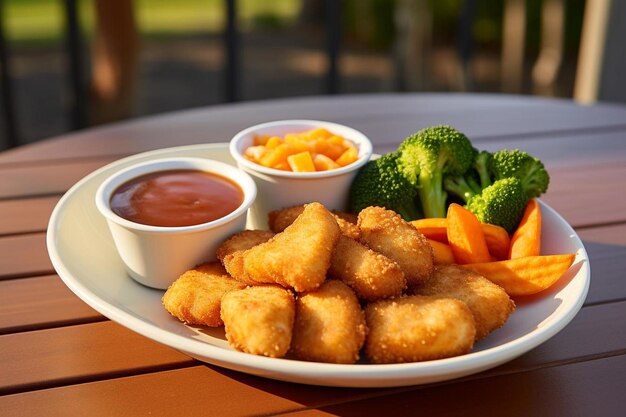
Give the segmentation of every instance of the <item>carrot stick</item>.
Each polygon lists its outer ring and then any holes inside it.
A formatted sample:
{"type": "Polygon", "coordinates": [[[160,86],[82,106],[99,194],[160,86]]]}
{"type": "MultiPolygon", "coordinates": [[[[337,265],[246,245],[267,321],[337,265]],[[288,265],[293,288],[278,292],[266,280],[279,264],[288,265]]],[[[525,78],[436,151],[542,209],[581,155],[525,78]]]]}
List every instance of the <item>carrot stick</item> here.
{"type": "MultiPolygon", "coordinates": [[[[497,225],[485,224],[480,224],[490,253],[498,260],[508,259],[510,240],[508,233],[505,229],[497,225]]],[[[425,218],[411,221],[410,223],[420,231],[426,238],[443,243],[448,243],[447,233],[448,221],[444,218],[425,218]]]]}
{"type": "Polygon", "coordinates": [[[575,258],[575,254],[565,254],[561,255],[548,255],[530,256],[508,260],[494,262],[467,264],[462,266],[480,274],[500,286],[511,296],[530,295],[546,289],[559,280],[572,264],[575,258]]]}
{"type": "Polygon", "coordinates": [[[508,255],[510,243],[509,233],[501,226],[489,224],[481,224],[482,229],[490,254],[494,256],[498,260],[508,259],[508,255]]]}
{"type": "Polygon", "coordinates": [[[522,219],[518,227],[512,236],[508,256],[509,260],[528,256],[535,256],[540,255],[541,235],[541,212],[540,207],[536,199],[531,199],[527,205],[522,219]]]}
{"type": "Polygon", "coordinates": [[[449,245],[432,239],[427,239],[429,243],[433,249],[434,259],[434,264],[439,265],[453,264],[455,260],[451,249],[449,245]]]}
{"type": "Polygon", "coordinates": [[[422,233],[426,238],[444,243],[448,243],[447,230],[448,222],[446,218],[425,218],[411,221],[410,223],[422,233]]]}
{"type": "Polygon", "coordinates": [[[458,204],[454,203],[448,207],[447,217],[448,223],[447,233],[449,245],[453,252],[456,263],[461,264],[489,262],[491,258],[482,229],[481,224],[474,214],[458,204]]]}

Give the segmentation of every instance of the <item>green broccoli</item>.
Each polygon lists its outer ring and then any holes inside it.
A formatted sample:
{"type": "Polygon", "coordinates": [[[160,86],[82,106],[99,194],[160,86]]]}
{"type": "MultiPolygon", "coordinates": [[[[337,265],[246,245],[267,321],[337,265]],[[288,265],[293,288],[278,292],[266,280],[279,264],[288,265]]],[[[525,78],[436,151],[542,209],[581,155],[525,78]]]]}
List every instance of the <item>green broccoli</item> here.
{"type": "Polygon", "coordinates": [[[352,183],[349,194],[349,204],[351,211],[359,213],[363,208],[371,206],[381,206],[394,211],[401,215],[407,221],[422,217],[415,203],[417,189],[399,172],[397,162],[399,155],[395,152],[384,155],[378,159],[369,161],[359,172],[352,183]]]}
{"type": "Polygon", "coordinates": [[[481,193],[483,189],[492,184],[491,175],[491,154],[486,151],[477,151],[476,156],[469,170],[464,175],[450,175],[444,176],[444,189],[448,192],[460,198],[465,202],[474,196],[481,193]]]}
{"type": "Polygon", "coordinates": [[[493,153],[492,171],[495,180],[512,177],[516,177],[521,181],[522,187],[529,198],[538,197],[547,191],[550,179],[549,175],[542,162],[536,158],[523,151],[517,150],[503,150],[493,153]]]}
{"type": "Polygon", "coordinates": [[[511,234],[515,231],[523,215],[528,199],[527,195],[523,190],[521,181],[518,178],[513,177],[497,180],[491,185],[483,189],[481,193],[471,197],[467,203],[466,208],[477,216],[482,223],[486,223],[498,225],[506,229],[511,234]]]}
{"type": "Polygon", "coordinates": [[[404,140],[398,150],[400,155],[398,159],[399,169],[409,182],[417,187],[418,193],[425,217],[445,217],[446,213],[447,194],[443,187],[443,175],[463,175],[470,167],[475,158],[476,151],[469,140],[464,134],[449,126],[435,126],[423,129],[404,140]]]}

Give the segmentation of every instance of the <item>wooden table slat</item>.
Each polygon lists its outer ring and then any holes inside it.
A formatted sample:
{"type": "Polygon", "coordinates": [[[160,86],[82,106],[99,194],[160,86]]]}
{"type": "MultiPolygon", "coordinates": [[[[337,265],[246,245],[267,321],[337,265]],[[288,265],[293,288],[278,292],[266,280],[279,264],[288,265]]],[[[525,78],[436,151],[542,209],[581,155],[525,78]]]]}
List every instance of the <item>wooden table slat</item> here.
{"type": "Polygon", "coordinates": [[[0,200],[0,236],[12,234],[39,232],[45,231],[51,214],[59,199],[58,195],[49,197],[37,198],[4,201],[0,200]]]}
{"type": "Polygon", "coordinates": [[[70,291],[57,275],[52,275],[25,279],[6,280],[0,282],[0,334],[4,334],[32,330],[42,329],[105,320],[103,316],[91,308],[70,291]]]}
{"type": "Polygon", "coordinates": [[[168,347],[152,341],[113,322],[106,321],[96,323],[5,335],[0,336],[0,351],[4,353],[0,358],[0,394],[46,388],[53,386],[73,384],[83,382],[193,365],[195,361],[187,356],[168,347]]]}
{"type": "Polygon", "coordinates": [[[34,234],[30,234],[4,237],[0,237],[0,280],[18,277],[51,274],[55,272],[48,256],[46,244],[46,237],[45,233],[38,233],[34,234]]]}
{"type": "Polygon", "coordinates": [[[533,415],[550,416],[621,416],[624,410],[623,383],[626,370],[626,354],[563,366],[539,369],[519,374],[498,376],[450,384],[377,398],[341,404],[320,408],[331,415],[350,416],[375,415],[405,415],[414,413],[418,410],[428,410],[431,415],[462,416],[468,415],[524,417],[533,415]],[[604,389],[593,389],[601,385],[604,389]]]}

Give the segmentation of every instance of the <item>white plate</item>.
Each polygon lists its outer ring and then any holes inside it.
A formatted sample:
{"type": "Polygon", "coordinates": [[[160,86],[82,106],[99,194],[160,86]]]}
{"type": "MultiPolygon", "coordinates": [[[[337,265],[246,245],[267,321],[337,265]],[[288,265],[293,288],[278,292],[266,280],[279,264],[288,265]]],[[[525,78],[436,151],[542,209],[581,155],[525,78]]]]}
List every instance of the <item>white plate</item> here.
{"type": "Polygon", "coordinates": [[[482,371],[511,360],[541,344],[553,336],[569,323],[580,309],[586,296],[590,278],[588,257],[581,241],[572,228],[553,209],[542,203],[543,231],[542,249],[546,253],[576,253],[574,264],[562,279],[550,290],[521,303],[505,325],[477,344],[471,354],[446,359],[416,363],[381,365],[364,364],[340,365],[268,358],[234,351],[226,343],[222,330],[188,326],[171,317],[163,308],[160,300],[163,292],[145,287],[137,283],[126,274],[114,247],[105,222],[95,207],[94,194],[99,185],[112,173],[136,162],[158,158],[179,156],[206,157],[234,164],[228,152],[227,143],[178,147],[153,151],[128,157],[108,165],[87,176],[71,188],[59,202],[52,214],[49,225],[47,239],[48,250],[54,267],[67,286],[90,306],[109,318],[147,337],[183,352],[200,360],[227,368],[274,379],[309,384],[352,387],[385,387],[421,384],[452,379],[482,371]]]}

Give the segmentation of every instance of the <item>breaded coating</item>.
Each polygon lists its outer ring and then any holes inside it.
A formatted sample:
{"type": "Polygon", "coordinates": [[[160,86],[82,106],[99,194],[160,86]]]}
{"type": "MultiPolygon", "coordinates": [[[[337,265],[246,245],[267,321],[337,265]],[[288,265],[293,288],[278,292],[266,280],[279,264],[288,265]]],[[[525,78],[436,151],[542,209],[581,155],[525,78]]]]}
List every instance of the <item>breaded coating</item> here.
{"type": "Polygon", "coordinates": [[[244,230],[230,237],[219,246],[216,252],[216,256],[221,262],[228,255],[240,250],[246,250],[265,242],[272,238],[276,234],[272,232],[264,230],[244,230]]]}
{"type": "Polygon", "coordinates": [[[423,234],[393,211],[378,207],[367,207],[358,214],[358,225],[361,231],[360,241],[375,251],[381,253],[396,262],[404,273],[409,287],[425,282],[432,274],[434,263],[434,257],[432,248],[423,234]]]}
{"type": "Polygon", "coordinates": [[[328,272],[329,277],[339,279],[352,288],[360,300],[373,301],[380,299],[400,296],[406,287],[406,279],[403,272],[397,264],[385,256],[372,250],[351,238],[342,235],[339,239],[331,260],[331,264],[328,272]]]}
{"type": "Polygon", "coordinates": [[[218,261],[199,265],[194,268],[183,273],[167,290],[161,299],[165,308],[171,315],[188,324],[196,324],[214,327],[221,326],[223,323],[220,317],[220,306],[222,298],[228,292],[244,288],[246,285],[229,276],[223,266],[218,261]]]}
{"type": "Polygon", "coordinates": [[[364,342],[367,332],[364,315],[353,291],[345,284],[336,280],[328,280],[317,290],[300,295],[296,301],[296,316],[291,351],[295,358],[303,360],[320,362],[350,364],[355,363],[359,358],[359,352],[364,342]]]}
{"type": "Polygon", "coordinates": [[[224,264],[228,272],[237,279],[245,282],[268,283],[276,283],[288,288],[292,288],[298,292],[311,290],[318,287],[324,282],[334,248],[340,235],[340,229],[331,213],[321,203],[311,203],[306,205],[304,211],[291,225],[268,241],[244,251],[239,251],[225,257],[224,264]]]}
{"type": "Polygon", "coordinates": [[[476,340],[482,339],[491,332],[501,327],[515,309],[514,302],[501,287],[493,283],[486,278],[472,271],[456,265],[441,265],[435,267],[434,275],[427,282],[414,288],[414,293],[418,294],[457,299],[466,303],[474,315],[476,327],[476,340]]]}
{"type": "Polygon", "coordinates": [[[247,288],[229,293],[223,298],[221,308],[221,316],[224,323],[226,338],[232,347],[243,352],[277,358],[282,357],[287,353],[292,339],[292,334],[295,312],[295,305],[293,295],[287,290],[278,286],[271,286],[267,285],[247,288]]]}
{"type": "Polygon", "coordinates": [[[458,300],[414,295],[391,300],[383,300],[369,304],[365,310],[369,332],[365,345],[365,352],[371,363],[399,363],[432,360],[462,355],[471,351],[475,338],[475,327],[472,314],[466,304],[458,300]]]}
{"type": "MultiPolygon", "coordinates": [[[[285,208],[273,211],[268,214],[269,229],[276,233],[282,232],[286,228],[293,223],[298,216],[304,211],[304,205],[299,205],[285,208]]],[[[332,212],[343,234],[354,239],[358,239],[360,233],[356,224],[357,222],[357,218],[355,214],[342,212],[332,212]]]]}

